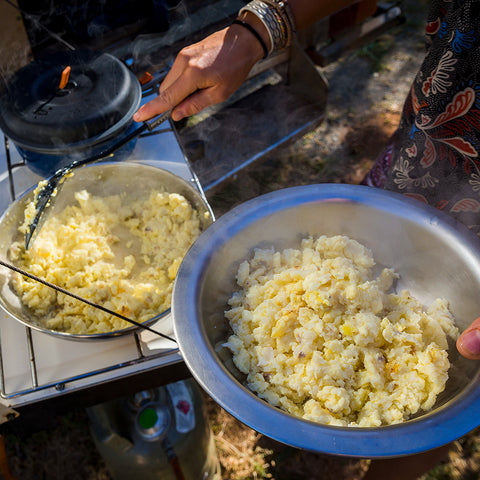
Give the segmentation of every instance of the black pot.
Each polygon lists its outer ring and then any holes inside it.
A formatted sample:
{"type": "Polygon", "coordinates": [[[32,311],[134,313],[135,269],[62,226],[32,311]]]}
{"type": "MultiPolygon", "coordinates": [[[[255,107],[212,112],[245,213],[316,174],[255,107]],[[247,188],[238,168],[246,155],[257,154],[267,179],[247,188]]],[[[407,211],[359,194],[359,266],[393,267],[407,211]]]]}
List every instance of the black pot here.
{"type": "MultiPolygon", "coordinates": [[[[59,169],[75,160],[82,160],[95,156],[132,131],[136,126],[132,118],[141,101],[141,85],[130,70],[118,59],[110,54],[87,51],[68,51],[58,53],[31,63],[17,72],[6,85],[0,100],[0,128],[13,142],[31,170],[43,176],[49,176],[59,169]],[[68,65],[71,69],[68,82],[64,88],[59,88],[62,72],[68,65]]],[[[133,140],[115,153],[117,158],[131,151],[135,141],[133,140]]]]}

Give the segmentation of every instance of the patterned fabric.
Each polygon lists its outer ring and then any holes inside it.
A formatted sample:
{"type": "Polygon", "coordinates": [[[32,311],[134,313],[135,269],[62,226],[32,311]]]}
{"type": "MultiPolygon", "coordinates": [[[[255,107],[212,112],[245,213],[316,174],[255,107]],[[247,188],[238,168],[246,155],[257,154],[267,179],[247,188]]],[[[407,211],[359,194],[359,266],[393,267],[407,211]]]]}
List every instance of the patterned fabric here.
{"type": "Polygon", "coordinates": [[[476,233],[480,234],[480,7],[480,0],[432,0],[426,28],[427,54],[407,97],[398,129],[387,148],[364,181],[365,184],[399,192],[441,209],[466,225],[476,233]]]}

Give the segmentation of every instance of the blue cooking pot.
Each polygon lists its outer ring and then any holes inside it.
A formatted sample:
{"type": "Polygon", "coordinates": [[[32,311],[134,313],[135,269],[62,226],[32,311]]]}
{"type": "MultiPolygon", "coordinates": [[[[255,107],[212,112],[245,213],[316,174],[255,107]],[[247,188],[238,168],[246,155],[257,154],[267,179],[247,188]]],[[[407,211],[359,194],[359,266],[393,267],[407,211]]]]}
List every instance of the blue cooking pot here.
{"type": "MultiPolygon", "coordinates": [[[[30,169],[41,176],[50,176],[60,168],[77,161],[95,157],[130,134],[138,125],[133,120],[133,115],[140,105],[142,93],[139,81],[123,62],[110,54],[87,51],[69,51],[57,53],[31,63],[17,72],[7,84],[0,98],[0,126],[7,137],[11,139],[30,169]],[[64,73],[68,67],[70,72],[67,80],[64,73]]],[[[132,151],[136,142],[134,138],[112,154],[118,160],[132,151]]]]}

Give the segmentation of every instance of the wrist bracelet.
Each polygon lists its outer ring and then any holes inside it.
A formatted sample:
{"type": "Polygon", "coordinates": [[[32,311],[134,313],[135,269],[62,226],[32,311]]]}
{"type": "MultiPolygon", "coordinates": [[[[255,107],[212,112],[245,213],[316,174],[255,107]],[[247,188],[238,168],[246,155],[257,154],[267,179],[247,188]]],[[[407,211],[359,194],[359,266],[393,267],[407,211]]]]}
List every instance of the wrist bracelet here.
{"type": "Polygon", "coordinates": [[[268,56],[269,52],[265,43],[263,39],[259,33],[249,24],[239,19],[235,19],[232,23],[232,25],[234,24],[239,25],[245,28],[251,32],[253,34],[260,44],[263,50],[264,54],[263,59],[264,59],[268,56]]]}
{"type": "Polygon", "coordinates": [[[270,10],[267,10],[266,5],[261,2],[258,2],[254,0],[241,9],[238,13],[239,16],[245,12],[251,12],[262,22],[266,29],[268,33],[270,41],[270,49],[268,53],[272,53],[276,48],[275,48],[281,38],[281,33],[278,29],[277,23],[273,14],[270,10]]]}
{"type": "Polygon", "coordinates": [[[295,20],[292,12],[286,0],[252,0],[238,12],[240,16],[243,12],[251,12],[263,23],[269,35],[271,46],[269,53],[287,48],[291,45],[295,31],[295,20]]]}
{"type": "Polygon", "coordinates": [[[284,24],[286,31],[286,41],[285,43],[286,47],[290,46],[293,38],[296,32],[296,24],[294,16],[289,4],[287,0],[261,0],[266,4],[272,7],[281,18],[282,25],[284,24]]]}
{"type": "Polygon", "coordinates": [[[297,33],[296,32],[296,23],[294,15],[292,10],[287,0],[262,0],[263,2],[268,4],[277,9],[287,22],[293,34],[297,33]]]}

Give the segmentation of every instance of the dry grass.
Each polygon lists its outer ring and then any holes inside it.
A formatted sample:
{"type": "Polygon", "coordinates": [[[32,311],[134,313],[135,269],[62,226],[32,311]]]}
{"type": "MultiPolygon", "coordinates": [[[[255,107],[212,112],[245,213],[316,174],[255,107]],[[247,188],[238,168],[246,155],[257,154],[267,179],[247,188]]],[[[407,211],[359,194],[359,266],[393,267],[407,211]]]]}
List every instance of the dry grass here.
{"type": "Polygon", "coordinates": [[[259,446],[258,442],[262,435],[249,428],[246,428],[237,421],[226,412],[211,401],[206,400],[210,406],[209,414],[218,454],[223,474],[223,478],[235,478],[239,479],[248,478],[256,479],[267,478],[272,478],[268,472],[271,466],[267,459],[272,452],[259,446]]]}
{"type": "MultiPolygon", "coordinates": [[[[255,480],[259,479],[290,480],[362,480],[369,468],[370,461],[366,459],[345,458],[298,450],[279,443],[265,437],[242,424],[206,396],[208,412],[222,470],[222,480],[255,480]]],[[[478,429],[454,442],[451,446],[447,457],[427,473],[422,476],[420,480],[480,480],[480,427],[478,429]]],[[[392,459],[392,471],[398,467],[392,459]]]]}
{"type": "Polygon", "coordinates": [[[222,480],[266,479],[287,480],[297,480],[318,479],[320,472],[325,480],[339,480],[343,479],[360,480],[368,466],[368,461],[351,459],[336,458],[331,456],[301,451],[276,442],[243,425],[206,396],[210,420],[222,469],[222,480]]]}

